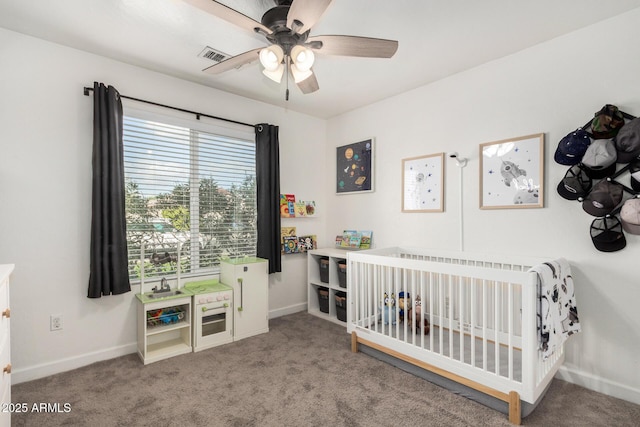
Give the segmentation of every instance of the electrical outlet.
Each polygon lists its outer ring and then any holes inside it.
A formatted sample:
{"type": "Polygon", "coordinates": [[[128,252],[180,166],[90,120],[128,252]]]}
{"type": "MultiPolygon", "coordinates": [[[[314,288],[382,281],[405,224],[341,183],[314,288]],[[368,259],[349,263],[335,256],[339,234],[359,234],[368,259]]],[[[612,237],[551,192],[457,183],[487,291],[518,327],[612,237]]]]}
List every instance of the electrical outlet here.
{"type": "Polygon", "coordinates": [[[50,318],[50,329],[51,331],[62,330],[63,328],[63,319],[62,315],[51,315],[50,318]]]}

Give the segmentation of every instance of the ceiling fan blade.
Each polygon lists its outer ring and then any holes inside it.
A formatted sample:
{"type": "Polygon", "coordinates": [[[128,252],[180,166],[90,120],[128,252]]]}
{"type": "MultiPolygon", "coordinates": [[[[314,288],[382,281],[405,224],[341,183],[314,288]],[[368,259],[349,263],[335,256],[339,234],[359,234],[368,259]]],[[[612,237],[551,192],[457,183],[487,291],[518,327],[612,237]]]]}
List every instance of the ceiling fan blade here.
{"type": "Polygon", "coordinates": [[[319,89],[319,86],[316,78],[315,73],[312,72],[311,76],[306,79],[302,81],[297,83],[297,85],[301,91],[305,94],[313,93],[319,89]]]}
{"type": "Polygon", "coordinates": [[[294,20],[300,21],[302,23],[302,27],[297,29],[297,33],[301,34],[313,27],[320,19],[324,13],[331,4],[333,0],[293,0],[287,16],[287,28],[294,28],[293,25],[294,20]]]}
{"type": "Polygon", "coordinates": [[[206,68],[203,71],[210,74],[216,75],[235,68],[238,68],[243,65],[248,64],[255,61],[259,59],[259,53],[262,48],[258,48],[235,56],[228,59],[219,63],[206,68]]]}
{"type": "Polygon", "coordinates": [[[398,42],[394,40],[342,35],[327,35],[323,36],[308,37],[307,43],[322,41],[322,47],[316,51],[321,54],[378,58],[390,58],[396,53],[398,46],[398,42]]]}
{"type": "Polygon", "coordinates": [[[259,22],[219,2],[211,0],[182,0],[185,2],[204,11],[251,32],[255,32],[255,29],[258,28],[266,34],[272,34],[271,30],[259,22]]]}

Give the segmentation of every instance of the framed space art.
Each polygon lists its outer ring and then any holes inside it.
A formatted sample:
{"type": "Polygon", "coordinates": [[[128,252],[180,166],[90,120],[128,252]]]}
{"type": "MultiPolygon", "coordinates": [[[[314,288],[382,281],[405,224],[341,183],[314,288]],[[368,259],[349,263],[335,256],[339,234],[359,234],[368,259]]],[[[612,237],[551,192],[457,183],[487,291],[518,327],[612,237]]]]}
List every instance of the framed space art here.
{"type": "Polygon", "coordinates": [[[439,153],[424,156],[402,159],[402,212],[442,212],[444,209],[443,197],[444,193],[444,153],[439,153]]]}
{"type": "Polygon", "coordinates": [[[480,144],[480,209],[533,208],[543,208],[544,196],[544,134],[540,133],[488,143],[480,144]]]}
{"type": "Polygon", "coordinates": [[[371,192],[374,190],[373,181],[373,158],[374,142],[372,138],[336,148],[336,193],[340,194],[362,192],[371,192]]]}

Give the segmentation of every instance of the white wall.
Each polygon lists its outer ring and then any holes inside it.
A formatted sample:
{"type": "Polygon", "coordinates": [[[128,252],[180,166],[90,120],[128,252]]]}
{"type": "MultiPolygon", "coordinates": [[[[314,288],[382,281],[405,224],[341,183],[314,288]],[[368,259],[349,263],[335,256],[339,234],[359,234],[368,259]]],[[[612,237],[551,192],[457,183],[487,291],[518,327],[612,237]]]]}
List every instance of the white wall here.
{"type": "Polygon", "coordinates": [[[327,153],[327,171],[335,171],[335,147],[373,136],[377,139],[375,193],[335,196],[330,189],[326,208],[341,215],[329,216],[326,236],[334,236],[346,228],[373,229],[375,247],[402,245],[483,252],[567,258],[573,265],[579,314],[584,332],[570,339],[562,377],[590,388],[640,403],[640,282],[637,265],[640,248],[640,236],[627,235],[628,246],[622,251],[608,254],[595,251],[589,236],[589,226],[593,218],[586,214],[578,202],[569,202],[558,195],[555,188],[568,168],[554,163],[553,154],[558,142],[564,135],[587,122],[604,104],[611,103],[629,113],[640,117],[640,25],[640,9],[477,68],[329,120],[327,153]],[[545,207],[541,209],[479,210],[479,144],[535,133],[545,133],[545,207]],[[452,160],[445,160],[445,213],[401,213],[401,158],[456,150],[471,160],[461,173],[452,160]]]}
{"type": "MultiPolygon", "coordinates": [[[[83,96],[83,87],[99,81],[115,86],[122,94],[251,123],[269,122],[280,126],[281,190],[318,202],[318,218],[295,224],[300,232],[321,234],[326,220],[323,147],[326,139],[326,121],[310,117],[79,51],[0,29],[0,199],[0,263],[16,263],[11,290],[13,382],[21,382],[102,359],[134,352],[136,339],[135,293],[87,299],[91,191],[92,97],[83,96]],[[61,314],[64,320],[63,331],[49,332],[50,314],[61,314]],[[309,172],[309,159],[313,157],[314,173],[309,172]]],[[[270,276],[270,305],[271,317],[306,309],[306,256],[294,255],[283,259],[283,273],[270,276]]],[[[145,104],[135,103],[135,108],[145,108],[145,104]]]]}

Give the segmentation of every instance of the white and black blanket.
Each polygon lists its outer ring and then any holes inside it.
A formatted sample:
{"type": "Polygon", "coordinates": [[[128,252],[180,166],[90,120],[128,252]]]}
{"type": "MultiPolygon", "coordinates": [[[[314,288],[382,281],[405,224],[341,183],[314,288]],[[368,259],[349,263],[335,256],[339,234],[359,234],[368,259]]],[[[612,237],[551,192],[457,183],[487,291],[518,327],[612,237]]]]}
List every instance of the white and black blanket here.
{"type": "Polygon", "coordinates": [[[543,355],[543,359],[546,359],[559,349],[569,336],[582,330],[579,322],[574,289],[574,285],[570,266],[567,260],[562,257],[554,261],[544,263],[532,268],[538,275],[538,297],[537,326],[539,347],[543,355]]]}

